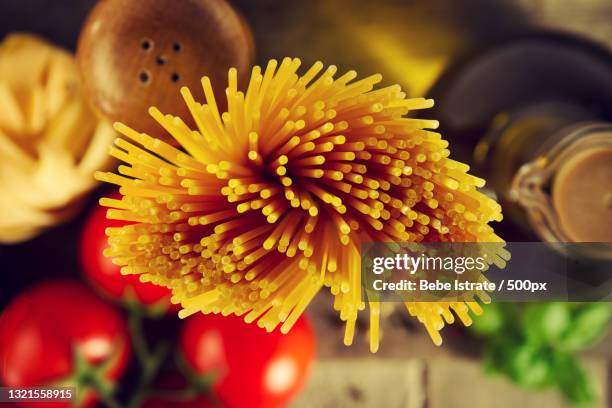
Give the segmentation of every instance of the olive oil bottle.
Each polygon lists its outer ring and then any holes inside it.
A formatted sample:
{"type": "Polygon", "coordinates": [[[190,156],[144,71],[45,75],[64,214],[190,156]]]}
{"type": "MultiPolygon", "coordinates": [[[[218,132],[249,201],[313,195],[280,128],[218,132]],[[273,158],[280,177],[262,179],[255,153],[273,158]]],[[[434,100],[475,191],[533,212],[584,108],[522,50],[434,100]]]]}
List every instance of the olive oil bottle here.
{"type": "Polygon", "coordinates": [[[431,93],[436,100],[435,117],[440,120],[441,130],[453,146],[461,146],[453,153],[474,166],[474,172],[488,180],[488,186],[502,204],[506,219],[502,224],[502,234],[508,240],[527,240],[538,239],[554,242],[596,242],[599,249],[589,255],[612,256],[612,148],[612,56],[607,49],[584,39],[557,33],[533,33],[506,42],[469,58],[449,70],[438,82],[431,93]]]}

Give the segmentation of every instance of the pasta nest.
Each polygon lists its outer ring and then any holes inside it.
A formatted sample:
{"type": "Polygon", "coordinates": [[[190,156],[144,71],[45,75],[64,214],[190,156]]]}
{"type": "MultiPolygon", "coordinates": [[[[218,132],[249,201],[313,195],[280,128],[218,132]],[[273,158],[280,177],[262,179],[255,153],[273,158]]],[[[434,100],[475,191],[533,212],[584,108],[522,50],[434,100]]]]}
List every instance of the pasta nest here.
{"type": "Polygon", "coordinates": [[[96,183],[92,176],[93,172],[105,168],[110,161],[106,152],[116,135],[110,124],[99,121],[88,107],[79,89],[78,72],[73,56],[35,36],[26,34],[14,34],[7,37],[0,45],[0,134],[0,213],[0,242],[7,243],[18,242],[31,238],[47,228],[65,220],[74,213],[80,200],[96,183]]]}
{"type": "MultiPolygon", "coordinates": [[[[272,59],[264,70],[255,65],[245,92],[238,90],[236,69],[228,70],[227,112],[219,113],[209,78],[201,79],[207,103],[197,102],[186,87],[180,90],[198,128],[192,129],[180,118],[150,108],[149,113],[183,148],[178,148],[118,123],[114,128],[126,137],[117,139],[110,153],[123,162],[116,173],[97,173],[98,179],[119,185],[122,199],[101,199],[109,218],[130,221],[130,225],[107,229],[110,244],[104,255],[114,258],[124,274],[140,274],[142,280],[171,288],[173,302],[182,304],[181,318],[197,312],[239,315],[269,331],[278,327],[287,333],[319,290],[326,286],[334,296],[334,307],[346,323],[345,344],[352,343],[358,312],[369,307],[371,351],[378,350],[381,304],[364,300],[361,279],[360,244],[366,242],[503,242],[487,223],[502,219],[500,205],[477,190],[485,181],[468,174],[468,166],[449,158],[448,143],[435,131],[437,121],[405,117],[411,111],[432,107],[434,101],[421,98],[408,98],[397,84],[375,89],[381,74],[358,80],[353,70],[335,78],[337,68],[317,62],[302,75],[297,73],[301,60],[286,58],[279,64],[272,59]]],[[[438,331],[453,318],[452,309],[466,324],[470,324],[469,312],[481,313],[476,301],[449,303],[406,303],[409,312],[423,323],[437,345],[442,341],[438,331]]]]}

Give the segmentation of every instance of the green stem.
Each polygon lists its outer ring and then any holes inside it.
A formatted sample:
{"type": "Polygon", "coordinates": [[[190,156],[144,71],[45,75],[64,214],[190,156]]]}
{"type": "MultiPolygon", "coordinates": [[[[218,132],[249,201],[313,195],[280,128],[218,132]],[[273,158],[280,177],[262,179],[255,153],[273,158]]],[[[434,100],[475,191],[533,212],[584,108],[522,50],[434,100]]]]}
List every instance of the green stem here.
{"type": "Polygon", "coordinates": [[[131,336],[134,351],[140,364],[146,364],[146,362],[150,356],[148,345],[143,334],[144,331],[142,325],[142,313],[135,307],[130,307],[129,312],[128,325],[131,336]]]}
{"type": "Polygon", "coordinates": [[[175,360],[175,364],[179,371],[187,381],[188,384],[186,388],[180,391],[186,394],[192,393],[196,395],[205,395],[211,404],[216,407],[222,407],[223,405],[213,391],[213,385],[218,378],[219,373],[214,372],[203,375],[198,375],[194,373],[194,371],[189,368],[183,356],[179,353],[175,353],[174,358],[175,360]]]}
{"type": "Polygon", "coordinates": [[[136,408],[140,406],[142,401],[147,397],[151,385],[161,365],[165,359],[168,353],[169,345],[164,342],[159,345],[154,352],[142,366],[142,373],[137,387],[133,394],[133,395],[127,406],[130,408],[136,408]]]}
{"type": "MultiPolygon", "coordinates": [[[[109,408],[121,408],[120,404],[114,397],[114,393],[115,389],[113,384],[104,377],[105,369],[105,365],[110,364],[112,360],[108,361],[101,366],[96,366],[92,365],[87,361],[79,350],[75,347],[74,354],[75,371],[72,376],[66,380],[66,384],[71,384],[77,386],[77,392],[85,390],[93,390],[97,397],[109,408]]],[[[82,401],[83,395],[77,393],[77,404],[82,401]]]]}
{"type": "Polygon", "coordinates": [[[142,313],[137,307],[129,308],[129,317],[128,324],[130,331],[134,350],[142,370],[138,384],[130,400],[126,406],[130,408],[137,408],[148,394],[150,386],[158,372],[167,355],[170,348],[168,342],[163,342],[158,345],[152,353],[144,336],[144,331],[142,325],[142,313]]]}
{"type": "Polygon", "coordinates": [[[95,390],[96,394],[106,407],[111,408],[121,408],[121,406],[117,400],[113,396],[114,391],[112,387],[107,386],[96,376],[89,379],[89,383],[92,389],[95,390]]]}

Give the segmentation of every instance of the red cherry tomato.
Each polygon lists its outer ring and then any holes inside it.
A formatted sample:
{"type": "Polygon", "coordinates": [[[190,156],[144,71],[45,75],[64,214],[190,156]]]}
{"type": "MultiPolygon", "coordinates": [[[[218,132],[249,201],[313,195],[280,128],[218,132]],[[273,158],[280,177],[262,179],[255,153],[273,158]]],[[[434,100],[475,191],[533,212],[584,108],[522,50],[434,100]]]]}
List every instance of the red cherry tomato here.
{"type": "MultiPolygon", "coordinates": [[[[121,267],[113,263],[111,259],[104,256],[103,251],[109,246],[105,232],[107,227],[120,227],[130,223],[125,221],[111,220],[106,218],[107,207],[97,206],[91,213],[85,225],[80,242],[80,256],[83,269],[89,281],[104,294],[110,298],[128,302],[135,299],[139,303],[149,307],[154,306],[175,311],[179,309],[177,305],[171,305],[170,300],[171,293],[169,289],[149,283],[140,282],[138,275],[122,275],[120,271],[121,267]]],[[[118,194],[114,194],[110,197],[117,199],[122,197],[118,194]]]]}
{"type": "MultiPolygon", "coordinates": [[[[0,382],[9,387],[48,386],[79,386],[80,406],[90,406],[97,398],[87,382],[77,384],[84,379],[77,375],[77,355],[84,362],[87,372],[106,382],[113,384],[124,371],[130,352],[129,337],[122,317],[115,309],[104,302],[92,291],[78,282],[61,280],[45,283],[24,292],[12,301],[0,316],[0,382]]],[[[82,374],[83,364],[79,364],[82,374]]],[[[58,406],[56,403],[47,405],[58,406]]],[[[66,403],[59,406],[70,405],[66,403]]]]}
{"type": "Polygon", "coordinates": [[[189,367],[198,375],[213,375],[218,377],[214,380],[213,390],[218,399],[229,407],[240,408],[244,407],[265,408],[284,406],[292,399],[303,386],[315,353],[315,341],[311,325],[305,317],[301,317],[288,334],[282,334],[278,329],[269,333],[253,324],[246,324],[241,317],[199,314],[189,318],[182,331],[180,343],[183,355],[189,367]]]}

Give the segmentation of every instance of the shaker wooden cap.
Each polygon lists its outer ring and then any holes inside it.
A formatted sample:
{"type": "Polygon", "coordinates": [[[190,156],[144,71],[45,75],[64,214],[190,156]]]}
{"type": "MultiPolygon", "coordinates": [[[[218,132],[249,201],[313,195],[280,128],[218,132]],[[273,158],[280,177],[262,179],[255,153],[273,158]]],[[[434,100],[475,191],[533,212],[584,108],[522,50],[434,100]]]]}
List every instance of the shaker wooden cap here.
{"type": "Polygon", "coordinates": [[[80,36],[77,55],[84,90],[94,108],[110,121],[120,121],[140,132],[167,139],[165,131],[148,114],[148,107],[157,106],[162,113],[180,116],[188,125],[195,126],[179,91],[182,86],[188,86],[197,101],[205,102],[200,78],[205,75],[211,78],[218,104],[224,107],[228,68],[237,67],[241,82],[250,75],[250,68],[254,54],[252,35],[243,18],[224,0],[103,0],[94,9],[88,18],[80,36]]]}

